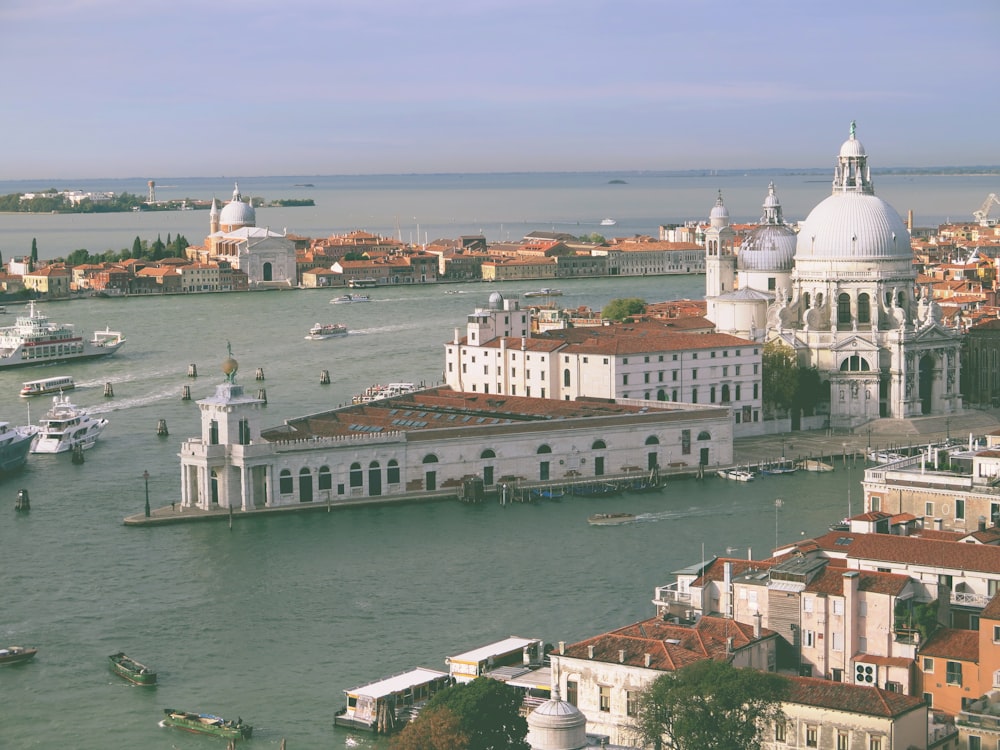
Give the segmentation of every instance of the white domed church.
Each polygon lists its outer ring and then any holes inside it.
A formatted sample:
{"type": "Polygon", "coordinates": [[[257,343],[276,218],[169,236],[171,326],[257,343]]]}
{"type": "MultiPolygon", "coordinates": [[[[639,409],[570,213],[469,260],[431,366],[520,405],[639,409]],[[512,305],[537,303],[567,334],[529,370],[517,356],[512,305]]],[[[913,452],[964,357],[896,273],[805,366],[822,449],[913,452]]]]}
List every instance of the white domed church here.
{"type": "Polygon", "coordinates": [[[878,418],[906,418],[962,411],[959,389],[959,334],[941,325],[941,311],[928,290],[918,291],[908,226],[888,203],[876,196],[866,153],[851,123],[850,137],[840,148],[830,196],[817,205],[795,231],[784,223],[773,183],[764,204],[764,216],[736,253],[735,238],[721,194],[712,210],[706,237],[706,284],[707,314],[720,331],[761,341],[779,340],[795,350],[799,366],[816,368],[830,387],[830,421],[832,427],[853,427],[878,418]]]}
{"type": "Polygon", "coordinates": [[[297,282],[295,243],[281,233],[257,227],[255,210],[249,198],[244,199],[236,183],[232,199],[220,210],[214,198],[210,212],[210,233],[203,248],[208,259],[228,262],[231,267],[242,270],[246,274],[250,288],[286,287],[295,286],[297,282]]]}

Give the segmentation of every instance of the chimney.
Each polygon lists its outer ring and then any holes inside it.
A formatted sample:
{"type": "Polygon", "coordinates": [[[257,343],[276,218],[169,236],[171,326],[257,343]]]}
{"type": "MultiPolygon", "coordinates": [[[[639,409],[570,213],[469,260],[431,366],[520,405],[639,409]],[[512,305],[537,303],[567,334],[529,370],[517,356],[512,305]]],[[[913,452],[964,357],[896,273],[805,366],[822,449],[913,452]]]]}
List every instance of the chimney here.
{"type": "Polygon", "coordinates": [[[626,652],[624,649],[620,649],[618,655],[619,659],[619,663],[623,663],[625,662],[626,652]]]}
{"type": "Polygon", "coordinates": [[[588,651],[588,658],[593,659],[594,657],[594,652],[595,650],[593,645],[590,645],[587,647],[588,651]]]}
{"type": "Polygon", "coordinates": [[[754,626],[753,633],[755,639],[760,639],[761,635],[761,625],[762,615],[759,611],[754,614],[754,626]]]}
{"type": "Polygon", "coordinates": [[[651,666],[652,657],[650,653],[645,653],[644,656],[644,664],[647,668],[651,666]]]}
{"type": "Polygon", "coordinates": [[[453,343],[458,346],[459,340],[459,328],[455,326],[454,331],[454,339],[453,343]]]}
{"type": "Polygon", "coordinates": [[[560,641],[558,642],[559,654],[561,655],[565,655],[565,641],[560,641]]]}

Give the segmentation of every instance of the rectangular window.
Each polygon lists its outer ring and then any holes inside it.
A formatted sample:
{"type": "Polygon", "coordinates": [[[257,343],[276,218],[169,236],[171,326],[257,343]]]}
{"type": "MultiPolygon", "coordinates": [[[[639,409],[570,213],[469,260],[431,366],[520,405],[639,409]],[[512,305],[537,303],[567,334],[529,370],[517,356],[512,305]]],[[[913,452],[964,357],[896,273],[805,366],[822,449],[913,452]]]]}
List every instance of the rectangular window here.
{"type": "Polygon", "coordinates": [[[578,702],[578,683],[574,680],[567,680],[566,687],[566,701],[572,705],[576,706],[578,702]]]}
{"type": "Polygon", "coordinates": [[[839,598],[832,599],[832,613],[835,615],[844,615],[844,600],[839,598]]]}
{"type": "Polygon", "coordinates": [[[723,377],[728,377],[728,366],[723,366],[722,369],[722,373],[723,377]]]}
{"type": "Polygon", "coordinates": [[[882,750],[882,737],[878,736],[876,737],[874,736],[869,738],[869,750],[882,750]]]}
{"type": "Polygon", "coordinates": [[[624,357],[622,362],[625,366],[626,365],[630,362],[629,361],[628,357],[624,357]]]}
{"type": "Polygon", "coordinates": [[[956,498],[955,503],[955,520],[965,520],[965,500],[956,498]]]}
{"type": "Polygon", "coordinates": [[[628,378],[629,378],[628,374],[623,374],[623,385],[628,385],[628,378]]]}
{"type": "Polygon", "coordinates": [[[930,657],[923,657],[923,664],[922,668],[924,673],[934,673],[934,659],[930,657]]]}
{"type": "Polygon", "coordinates": [[[974,735],[968,735],[968,750],[981,750],[982,746],[981,741],[981,737],[974,735]]]}
{"type": "Polygon", "coordinates": [[[735,365],[735,375],[738,376],[741,374],[741,366],[739,365],[735,365]]]}
{"type": "Polygon", "coordinates": [[[784,719],[779,719],[775,722],[774,731],[774,738],[776,742],[785,742],[786,736],[786,725],[784,719]]]}
{"type": "Polygon", "coordinates": [[[848,738],[849,736],[847,732],[841,731],[837,731],[837,739],[836,746],[837,750],[848,750],[848,738]]]}
{"type": "Polygon", "coordinates": [[[626,690],[626,710],[627,716],[634,717],[638,715],[638,709],[639,695],[638,691],[630,690],[626,690]]]}
{"type": "Polygon", "coordinates": [[[843,652],[843,645],[844,641],[843,636],[843,632],[835,631],[831,633],[832,638],[832,642],[831,647],[832,651],[839,652],[843,652]]]}
{"type": "Polygon", "coordinates": [[[611,700],[610,691],[611,690],[610,686],[599,686],[599,710],[602,712],[610,712],[610,704],[611,700]]]}
{"type": "Polygon", "coordinates": [[[682,455],[689,455],[691,452],[691,429],[683,429],[681,432],[681,441],[682,455]]]}
{"type": "Polygon", "coordinates": [[[992,638],[994,643],[1000,643],[1000,625],[993,625],[993,634],[992,638]]]}
{"type": "Polygon", "coordinates": [[[803,646],[810,648],[814,647],[815,643],[815,635],[814,631],[810,630],[803,630],[803,646]]]}
{"type": "Polygon", "coordinates": [[[692,359],[698,359],[698,353],[696,352],[695,351],[692,355],[692,359]]]}
{"type": "Polygon", "coordinates": [[[949,685],[953,685],[962,686],[962,665],[960,662],[948,661],[946,664],[946,683],[949,685]]]}
{"type": "Polygon", "coordinates": [[[807,726],[805,730],[805,747],[818,747],[818,728],[815,726],[807,726]]]}
{"type": "Polygon", "coordinates": [[[927,516],[934,516],[934,506],[933,502],[927,501],[929,502],[925,502],[925,506],[924,515],[927,516]]]}
{"type": "Polygon", "coordinates": [[[802,599],[803,611],[807,613],[813,613],[813,599],[810,597],[806,597],[802,599]]]}
{"type": "Polygon", "coordinates": [[[692,380],[697,379],[697,375],[698,371],[695,367],[695,369],[692,369],[692,380]]]}

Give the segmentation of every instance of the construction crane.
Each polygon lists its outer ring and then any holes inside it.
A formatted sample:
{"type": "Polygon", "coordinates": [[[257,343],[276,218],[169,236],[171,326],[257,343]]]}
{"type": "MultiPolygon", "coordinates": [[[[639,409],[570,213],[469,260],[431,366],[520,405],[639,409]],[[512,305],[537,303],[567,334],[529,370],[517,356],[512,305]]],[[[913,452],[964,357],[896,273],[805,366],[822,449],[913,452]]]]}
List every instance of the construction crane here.
{"type": "Polygon", "coordinates": [[[980,209],[973,212],[973,215],[978,221],[981,226],[992,226],[996,224],[996,220],[990,220],[989,216],[992,205],[995,204],[1000,205],[1000,198],[992,192],[985,200],[980,209]]]}

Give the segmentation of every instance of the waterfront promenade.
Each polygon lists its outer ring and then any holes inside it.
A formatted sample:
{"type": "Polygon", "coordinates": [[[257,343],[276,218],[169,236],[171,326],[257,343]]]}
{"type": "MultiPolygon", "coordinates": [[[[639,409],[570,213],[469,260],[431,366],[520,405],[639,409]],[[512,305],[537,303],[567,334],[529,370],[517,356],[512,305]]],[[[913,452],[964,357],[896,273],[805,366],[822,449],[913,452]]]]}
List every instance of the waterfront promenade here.
{"type": "MultiPolygon", "coordinates": [[[[848,463],[853,467],[864,467],[867,453],[872,450],[892,451],[944,440],[967,441],[970,433],[976,438],[1000,428],[1000,409],[980,410],[969,409],[957,415],[924,417],[907,420],[877,420],[853,432],[833,430],[810,430],[734,439],[734,461],[737,466],[773,462],[783,457],[797,461],[808,458],[824,460],[836,467],[848,463]]],[[[123,520],[127,526],[154,526],[209,521],[222,521],[278,514],[309,512],[331,512],[336,509],[369,505],[391,505],[454,499],[454,491],[432,495],[424,493],[371,497],[344,498],[333,502],[257,509],[249,512],[239,511],[230,513],[228,509],[206,510],[195,508],[182,508],[179,502],[128,516],[123,520]]],[[[662,475],[669,479],[670,473],[662,475]]]]}

